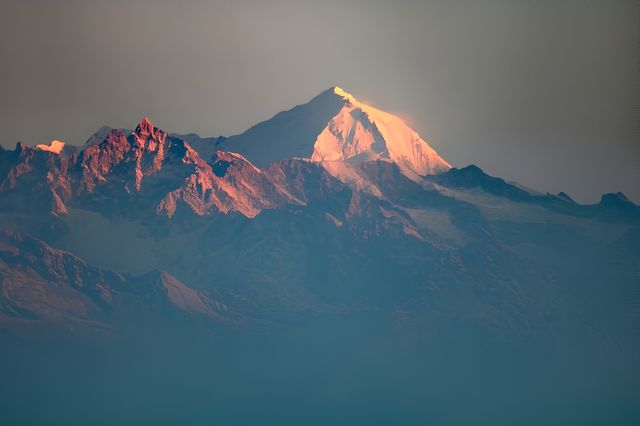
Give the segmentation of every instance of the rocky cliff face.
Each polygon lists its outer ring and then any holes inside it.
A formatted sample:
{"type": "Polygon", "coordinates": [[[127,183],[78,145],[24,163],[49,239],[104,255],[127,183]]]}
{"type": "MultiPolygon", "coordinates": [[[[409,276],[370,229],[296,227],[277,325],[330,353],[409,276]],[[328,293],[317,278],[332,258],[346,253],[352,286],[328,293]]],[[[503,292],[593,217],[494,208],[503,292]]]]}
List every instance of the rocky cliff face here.
{"type": "Polygon", "coordinates": [[[11,211],[17,210],[22,211],[37,210],[64,214],[67,210],[65,202],[71,198],[73,190],[73,184],[69,172],[70,162],[67,158],[57,154],[33,149],[19,143],[13,151],[8,151],[0,148],[0,190],[6,198],[0,209],[11,211]]]}
{"type": "MultiPolygon", "coordinates": [[[[20,144],[13,151],[0,151],[0,190],[6,196],[38,192],[37,202],[47,202],[54,213],[67,212],[67,203],[81,205],[84,200],[96,200],[112,198],[124,200],[131,198],[144,199],[149,209],[170,218],[180,206],[198,215],[207,215],[234,211],[251,218],[263,209],[277,206],[287,202],[297,202],[287,190],[238,154],[219,151],[206,163],[186,141],[172,137],[145,118],[130,135],[118,129],[110,130],[103,141],[88,145],[77,154],[68,158],[57,153],[33,149],[20,144]]],[[[25,206],[34,200],[24,200],[25,206]]]]}

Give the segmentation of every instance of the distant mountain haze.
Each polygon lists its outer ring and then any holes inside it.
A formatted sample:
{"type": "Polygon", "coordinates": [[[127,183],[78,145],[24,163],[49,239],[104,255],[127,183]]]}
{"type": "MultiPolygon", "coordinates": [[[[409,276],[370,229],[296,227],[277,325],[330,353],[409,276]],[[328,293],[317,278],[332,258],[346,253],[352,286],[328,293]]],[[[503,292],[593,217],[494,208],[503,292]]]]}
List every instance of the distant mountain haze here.
{"type": "Polygon", "coordinates": [[[364,0],[65,1],[3,0],[0,6],[0,426],[169,425],[447,426],[640,425],[640,123],[638,119],[638,1],[471,2],[364,0]]]}
{"type": "MultiPolygon", "coordinates": [[[[75,260],[53,247],[59,246],[78,257],[71,268],[79,274],[85,262],[103,270],[137,275],[163,271],[161,293],[188,314],[205,311],[217,299],[237,316],[256,320],[264,310],[317,309],[329,313],[343,302],[343,308],[360,298],[385,309],[416,291],[427,282],[466,281],[469,268],[476,269],[477,277],[493,275],[493,267],[507,275],[497,280],[505,285],[512,279],[537,280],[537,273],[511,270],[511,249],[523,263],[527,257],[523,244],[539,245],[542,252],[557,250],[556,244],[584,244],[597,252],[617,244],[632,244],[640,214],[640,208],[620,192],[603,195],[599,203],[583,206],[564,194],[541,194],[486,174],[477,166],[455,169],[399,118],[361,102],[339,87],[332,87],[307,103],[280,113],[237,136],[226,138],[201,138],[193,134],[182,136],[162,131],[145,116],[133,130],[100,128],[80,148],[69,148],[60,140],[30,148],[20,143],[12,150],[0,150],[0,196],[6,252],[7,283],[23,275],[14,266],[24,263],[21,245],[25,240],[61,265],[75,260]],[[248,256],[243,267],[224,269],[225,259],[264,247],[272,249],[273,265],[262,264],[262,255],[248,256]],[[363,263],[388,253],[384,243],[417,258],[389,258],[368,273],[352,275],[363,263]],[[400,290],[388,274],[399,276],[409,287],[400,290]],[[264,300],[252,308],[241,301],[254,299],[258,293],[264,300]],[[470,260],[453,261],[455,257],[470,250],[470,260]],[[503,266],[493,266],[491,259],[502,259],[503,266]],[[331,248],[330,234],[341,246],[331,248]],[[328,259],[326,249],[341,254],[328,259]],[[301,256],[297,264],[285,260],[301,256]],[[284,230],[293,223],[302,228],[284,230]],[[477,245],[484,254],[474,252],[477,245]]],[[[10,295],[28,291],[27,277],[19,279],[5,297],[11,312],[29,323],[36,311],[10,295]]],[[[42,291],[48,311],[61,309],[52,322],[76,321],[79,314],[67,315],[65,305],[57,306],[58,295],[42,291]]],[[[98,293],[113,291],[100,272],[88,272],[98,293]]],[[[56,281],[57,272],[37,265],[41,282],[56,281]]],[[[87,306],[92,295],[81,290],[78,306],[87,306]]],[[[109,295],[91,310],[112,303],[109,295]]],[[[116,278],[117,286],[127,285],[129,277],[116,278]]],[[[101,328],[110,329],[114,325],[103,318],[101,328]]],[[[523,300],[521,309],[531,309],[523,300]]],[[[88,285],[75,281],[83,290],[88,285]]],[[[31,255],[28,262],[40,262],[31,255]]],[[[545,257],[535,260],[545,265],[545,257]]]]}
{"type": "Polygon", "coordinates": [[[224,424],[304,424],[313,411],[318,424],[335,424],[335,412],[344,413],[352,424],[424,424],[425,419],[443,423],[540,424],[559,418],[562,424],[583,424],[585,418],[620,419],[631,425],[640,415],[632,393],[638,377],[640,208],[621,191],[603,194],[597,203],[580,204],[567,195],[539,192],[488,174],[475,164],[456,169],[400,118],[362,102],[335,86],[306,103],[280,113],[237,136],[204,138],[167,132],[144,116],[133,129],[101,127],[80,147],[57,141],[32,147],[21,144],[0,151],[0,356],[0,370],[8,385],[0,393],[0,424],[48,424],[163,424],[192,420],[196,424],[222,419],[224,424]],[[571,408],[538,409],[559,402],[571,408]],[[459,409],[461,391],[471,400],[459,409]],[[125,402],[114,397],[131,388],[125,402]],[[247,405],[263,408],[255,414],[247,405]]]}

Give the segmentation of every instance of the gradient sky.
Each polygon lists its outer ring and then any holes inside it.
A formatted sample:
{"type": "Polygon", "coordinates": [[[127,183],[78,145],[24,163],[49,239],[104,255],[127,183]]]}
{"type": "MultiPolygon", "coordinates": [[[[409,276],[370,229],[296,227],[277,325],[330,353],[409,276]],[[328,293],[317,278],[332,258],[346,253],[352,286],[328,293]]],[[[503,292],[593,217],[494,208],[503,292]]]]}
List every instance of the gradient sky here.
{"type": "Polygon", "coordinates": [[[475,163],[490,173],[542,191],[557,192],[563,190],[583,202],[597,201],[601,193],[620,190],[640,202],[640,126],[638,105],[640,86],[640,3],[635,0],[623,1],[328,1],[113,1],[1,0],[0,5],[0,143],[12,147],[18,139],[32,145],[56,138],[79,145],[99,126],[132,127],[144,115],[169,132],[196,132],[204,136],[236,134],[282,110],[304,102],[328,87],[338,85],[363,100],[403,117],[456,167],[475,163]]]}

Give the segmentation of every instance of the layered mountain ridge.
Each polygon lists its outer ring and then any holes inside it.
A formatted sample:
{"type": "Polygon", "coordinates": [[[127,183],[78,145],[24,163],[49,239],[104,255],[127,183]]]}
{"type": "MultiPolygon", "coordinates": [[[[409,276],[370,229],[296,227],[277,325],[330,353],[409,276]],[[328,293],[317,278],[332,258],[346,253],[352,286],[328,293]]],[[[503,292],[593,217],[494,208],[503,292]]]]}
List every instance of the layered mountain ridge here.
{"type": "MultiPolygon", "coordinates": [[[[145,118],[139,123],[134,131],[128,134],[118,129],[111,129],[101,142],[88,144],[76,154],[64,156],[50,150],[34,149],[18,144],[13,151],[2,151],[2,173],[0,177],[0,188],[9,194],[26,195],[20,188],[31,187],[30,191],[43,191],[42,199],[49,199],[51,211],[60,214],[67,212],[66,203],[84,199],[95,199],[114,196],[145,198],[152,202],[157,213],[171,217],[179,206],[183,205],[199,215],[235,211],[249,217],[255,216],[261,209],[275,206],[291,198],[286,190],[277,186],[264,176],[262,172],[238,154],[218,151],[208,164],[186,141],[172,137],[145,118]]],[[[27,197],[25,205],[29,204],[31,197],[27,197]]],[[[19,202],[11,208],[20,208],[19,202]]]]}
{"type": "Polygon", "coordinates": [[[180,315],[194,314],[217,321],[237,321],[226,307],[205,293],[191,289],[165,271],[157,270],[138,277],[103,270],[90,266],[82,259],[66,251],[54,248],[40,240],[18,233],[1,231],[0,237],[0,322],[6,327],[26,333],[38,332],[39,326],[52,331],[57,327],[68,327],[79,330],[98,330],[104,333],[113,333],[113,323],[126,320],[140,309],[148,315],[160,316],[165,314],[180,315]]]}
{"type": "MultiPolygon", "coordinates": [[[[399,118],[365,104],[337,87],[228,139],[169,134],[144,117],[133,130],[101,128],[79,149],[58,143],[32,148],[19,144],[12,150],[0,149],[0,265],[0,328],[15,334],[44,325],[120,332],[139,309],[155,319],[174,311],[187,321],[211,321],[215,328],[232,324],[283,323],[321,315],[372,315],[407,327],[443,329],[477,327],[506,334],[525,335],[591,328],[577,319],[594,312],[629,311],[622,301],[635,297],[633,261],[640,218],[640,208],[621,194],[605,194],[599,203],[585,207],[564,194],[539,194],[484,173],[477,165],[454,169],[399,118]],[[613,282],[608,306],[596,308],[580,295],[587,289],[598,295],[601,282],[613,282]],[[607,266],[596,269],[594,259],[625,266],[617,270],[607,266]]],[[[625,325],[611,333],[632,333],[625,325]]]]}

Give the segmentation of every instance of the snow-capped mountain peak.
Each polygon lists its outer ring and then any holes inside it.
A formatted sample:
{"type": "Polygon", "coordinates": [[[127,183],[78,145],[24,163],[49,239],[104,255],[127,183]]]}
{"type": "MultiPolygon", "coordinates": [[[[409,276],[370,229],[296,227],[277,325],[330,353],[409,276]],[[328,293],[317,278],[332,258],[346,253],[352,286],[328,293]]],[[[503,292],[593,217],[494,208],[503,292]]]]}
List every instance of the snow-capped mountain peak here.
{"type": "MultiPolygon", "coordinates": [[[[289,158],[308,158],[315,161],[346,161],[354,163],[380,159],[388,159],[398,164],[404,172],[422,175],[433,174],[448,170],[452,167],[417,133],[400,118],[362,102],[339,86],[334,86],[319,94],[307,103],[279,113],[270,119],[256,125],[239,135],[221,140],[218,149],[242,153],[246,158],[258,166],[263,167],[273,162],[289,158]]],[[[194,148],[201,149],[196,141],[194,148]]]]}
{"type": "Polygon", "coordinates": [[[390,159],[397,163],[402,169],[422,175],[438,173],[450,169],[451,165],[445,160],[400,118],[359,101],[351,94],[337,86],[333,88],[333,93],[345,101],[344,105],[317,137],[311,159],[318,161],[342,161],[357,162],[386,158],[390,159]]]}

